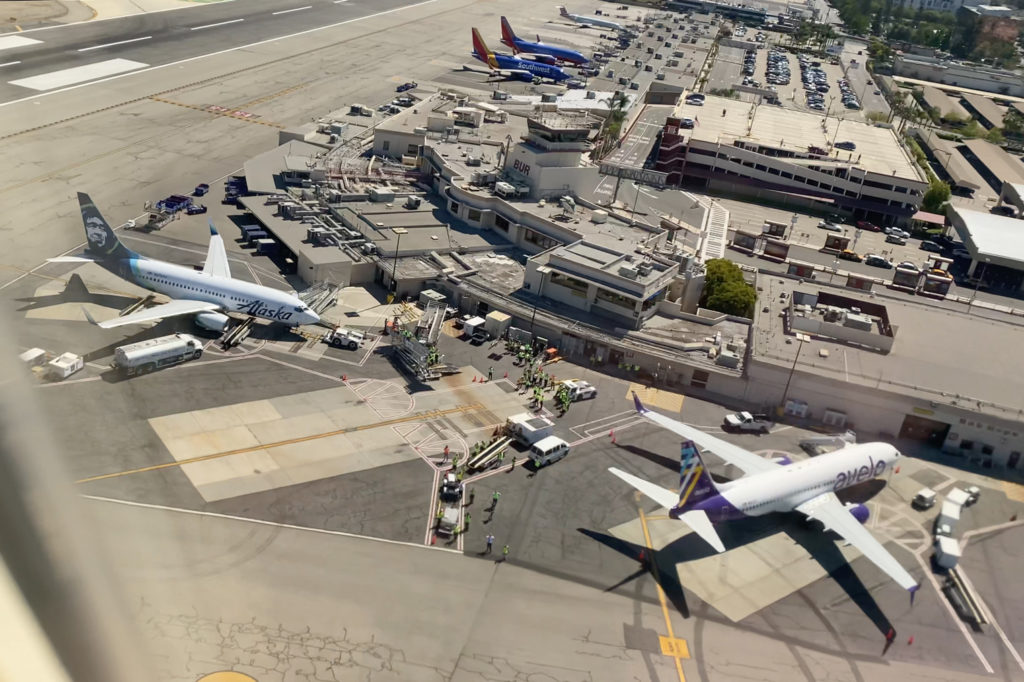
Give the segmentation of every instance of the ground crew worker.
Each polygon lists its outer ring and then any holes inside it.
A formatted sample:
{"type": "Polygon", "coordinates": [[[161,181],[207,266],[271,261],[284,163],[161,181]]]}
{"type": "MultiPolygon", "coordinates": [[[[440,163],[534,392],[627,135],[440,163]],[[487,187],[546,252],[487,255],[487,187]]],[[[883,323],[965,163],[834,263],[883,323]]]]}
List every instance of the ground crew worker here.
{"type": "Polygon", "coordinates": [[[463,479],[464,474],[462,470],[459,470],[456,475],[456,478],[457,482],[461,482],[463,479]]]}
{"type": "Polygon", "coordinates": [[[492,508],[496,507],[501,495],[499,491],[494,491],[492,494],[492,508]]]}
{"type": "Polygon", "coordinates": [[[471,514],[467,512],[465,515],[465,530],[468,530],[470,525],[471,519],[471,514]]]}
{"type": "Polygon", "coordinates": [[[503,450],[499,453],[498,458],[498,463],[500,467],[503,463],[503,462],[505,455],[505,451],[503,450]]]}
{"type": "Polygon", "coordinates": [[[486,548],[485,553],[489,555],[492,551],[492,548],[494,537],[492,534],[488,534],[486,538],[486,548]]]}
{"type": "Polygon", "coordinates": [[[488,381],[491,381],[493,378],[493,366],[490,366],[488,370],[488,381]]]}
{"type": "Polygon", "coordinates": [[[446,464],[449,458],[449,447],[447,444],[444,446],[443,455],[443,462],[446,464]]]}
{"type": "Polygon", "coordinates": [[[439,522],[443,517],[443,509],[444,508],[439,505],[436,517],[439,522]]]}
{"type": "Polygon", "coordinates": [[[509,553],[509,545],[505,544],[502,551],[502,559],[503,561],[507,560],[507,557],[509,553]]]}
{"type": "Polygon", "coordinates": [[[517,461],[517,457],[513,455],[510,471],[514,470],[517,461]]]}
{"type": "Polygon", "coordinates": [[[458,467],[459,458],[459,454],[455,454],[452,458],[452,467],[453,469],[458,467]]]}

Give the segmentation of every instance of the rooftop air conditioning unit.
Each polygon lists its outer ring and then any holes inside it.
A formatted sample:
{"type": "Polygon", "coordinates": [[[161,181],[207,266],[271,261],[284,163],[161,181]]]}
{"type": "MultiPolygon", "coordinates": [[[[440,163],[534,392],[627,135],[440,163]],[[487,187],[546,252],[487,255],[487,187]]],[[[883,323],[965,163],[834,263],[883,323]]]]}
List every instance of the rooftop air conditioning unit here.
{"type": "Polygon", "coordinates": [[[629,279],[636,279],[639,273],[637,268],[630,266],[622,265],[619,269],[619,275],[629,279]]]}

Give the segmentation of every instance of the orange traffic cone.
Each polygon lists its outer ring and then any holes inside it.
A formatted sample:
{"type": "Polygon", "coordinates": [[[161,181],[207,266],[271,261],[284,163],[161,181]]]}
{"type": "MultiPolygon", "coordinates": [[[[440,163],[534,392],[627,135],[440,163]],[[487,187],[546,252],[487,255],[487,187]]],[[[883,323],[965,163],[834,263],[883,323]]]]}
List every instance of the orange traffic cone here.
{"type": "Polygon", "coordinates": [[[477,378],[474,374],[473,381],[473,383],[476,383],[477,382],[477,378]]]}
{"type": "Polygon", "coordinates": [[[347,381],[347,374],[343,374],[342,377],[342,381],[345,382],[347,381]]]}
{"type": "Polygon", "coordinates": [[[898,466],[897,465],[894,469],[894,473],[897,474],[900,472],[900,467],[898,466]]]}
{"type": "Polygon", "coordinates": [[[504,378],[507,379],[508,379],[508,373],[506,370],[504,373],[504,378]]]}
{"type": "Polygon", "coordinates": [[[615,437],[614,430],[610,430],[609,432],[610,440],[611,438],[611,443],[614,444],[616,443],[616,439],[615,437]]]}

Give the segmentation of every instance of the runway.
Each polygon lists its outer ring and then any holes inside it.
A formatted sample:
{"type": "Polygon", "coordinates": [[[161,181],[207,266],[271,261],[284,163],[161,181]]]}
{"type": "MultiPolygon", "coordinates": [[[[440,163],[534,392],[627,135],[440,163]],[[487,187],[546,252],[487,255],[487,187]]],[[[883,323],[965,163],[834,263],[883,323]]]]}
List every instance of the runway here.
{"type": "Polygon", "coordinates": [[[0,106],[108,78],[174,64],[214,54],[222,54],[260,43],[320,29],[324,29],[391,12],[413,5],[428,4],[437,0],[300,0],[284,4],[271,0],[247,0],[243,2],[220,2],[181,11],[158,12],[99,21],[40,28],[0,37],[0,106]]]}

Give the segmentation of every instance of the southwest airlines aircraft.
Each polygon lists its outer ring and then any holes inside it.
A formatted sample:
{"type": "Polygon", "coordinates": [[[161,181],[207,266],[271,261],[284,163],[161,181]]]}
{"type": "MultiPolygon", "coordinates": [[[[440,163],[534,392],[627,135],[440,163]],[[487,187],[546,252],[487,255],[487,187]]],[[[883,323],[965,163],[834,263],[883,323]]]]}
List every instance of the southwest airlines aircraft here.
{"type": "Polygon", "coordinates": [[[541,78],[559,82],[571,79],[573,76],[555,65],[492,52],[486,46],[477,29],[472,28],[473,49],[473,56],[484,63],[493,71],[506,78],[515,78],[520,80],[531,81],[535,78],[541,78]]]}
{"type": "Polygon", "coordinates": [[[506,17],[501,16],[502,36],[501,42],[512,49],[514,55],[524,58],[532,58],[540,62],[543,57],[549,57],[556,61],[561,61],[579,65],[587,64],[589,60],[579,52],[565,48],[541,43],[539,36],[537,42],[526,41],[516,35],[506,17]]]}
{"type": "Polygon", "coordinates": [[[626,31],[622,25],[615,22],[597,17],[584,16],[568,13],[564,6],[559,6],[560,16],[567,18],[576,23],[586,26],[593,26],[613,29],[619,31],[626,31]]]}
{"type": "Polygon", "coordinates": [[[881,475],[902,456],[896,449],[885,443],[868,443],[849,446],[837,451],[795,463],[785,458],[769,460],[682,423],[646,409],[634,392],[635,407],[641,416],[685,438],[682,445],[680,491],[676,493],[614,468],[609,471],[669,510],[671,517],[682,521],[719,552],[726,550],[712,524],[767,513],[796,511],[821,522],[825,528],[839,534],[913,596],[919,585],[891,554],[861,525],[868,520],[869,510],[864,504],[842,504],[834,492],[881,475]],[[744,477],[717,485],[706,470],[696,443],[712,451],[723,460],[743,470],[744,477]]]}
{"type": "MultiPolygon", "coordinates": [[[[52,262],[94,262],[123,279],[174,299],[169,302],[99,323],[102,328],[142,323],[180,315],[194,314],[197,326],[216,331],[223,331],[231,319],[224,313],[234,312],[295,326],[319,322],[319,316],[295,296],[269,287],[232,279],[223,240],[211,223],[209,250],[203,270],[199,272],[187,267],[147,258],[130,250],[121,243],[87,194],[77,193],[89,246],[83,255],[48,259],[52,262]]],[[[96,322],[86,313],[90,322],[96,322]]]]}

